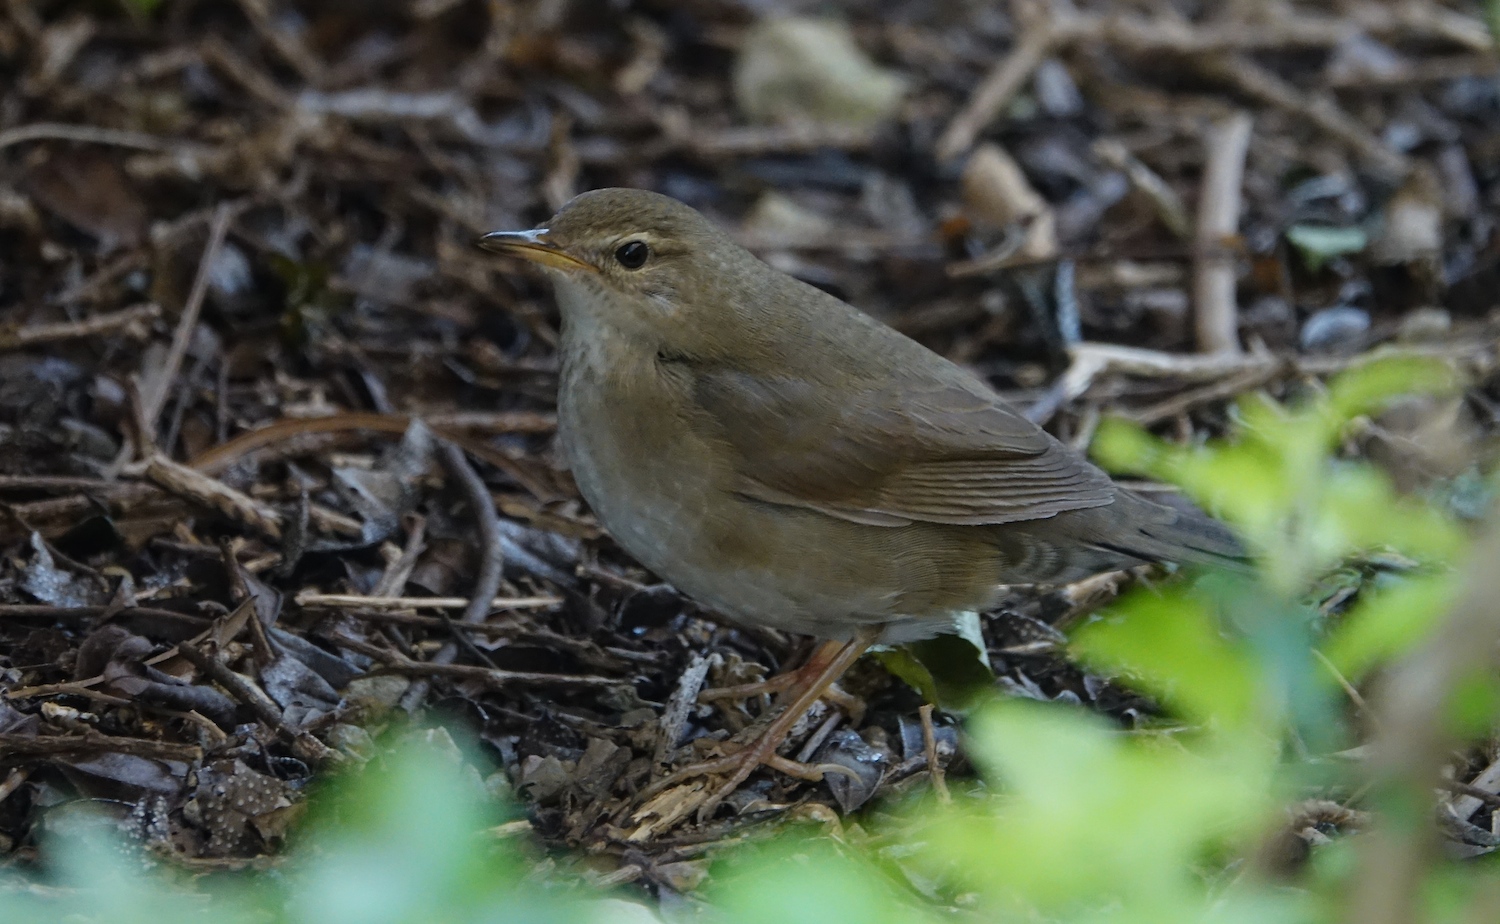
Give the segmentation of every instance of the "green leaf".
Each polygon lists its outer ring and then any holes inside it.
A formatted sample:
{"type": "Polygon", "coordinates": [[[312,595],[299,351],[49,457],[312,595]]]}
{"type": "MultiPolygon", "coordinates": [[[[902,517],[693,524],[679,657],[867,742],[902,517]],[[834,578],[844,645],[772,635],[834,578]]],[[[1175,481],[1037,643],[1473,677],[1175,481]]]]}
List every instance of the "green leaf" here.
{"type": "Polygon", "coordinates": [[[711,894],[717,913],[709,919],[740,924],[828,924],[835,921],[856,921],[874,924],[916,924],[938,920],[907,897],[903,897],[875,868],[840,849],[829,839],[786,836],[746,860],[741,860],[716,883],[711,894]]]}
{"type": "Polygon", "coordinates": [[[1318,272],[1329,260],[1363,251],[1369,243],[1367,232],[1357,227],[1300,224],[1290,227],[1286,232],[1287,239],[1299,252],[1306,266],[1313,272],[1318,272]]]}
{"type": "Polygon", "coordinates": [[[1329,382],[1328,404],[1335,427],[1340,429],[1355,418],[1377,412],[1399,397],[1416,394],[1442,394],[1452,392],[1460,384],[1455,370],[1446,362],[1427,357],[1387,356],[1359,364],[1341,373],[1329,382]]]}
{"type": "Polygon", "coordinates": [[[1262,739],[1249,738],[1227,751],[1195,752],[1169,740],[1119,734],[1093,718],[1064,708],[1012,701],[998,703],[972,719],[972,754],[999,797],[934,812],[927,828],[927,853],[968,886],[985,892],[997,908],[1032,909],[1023,918],[1000,914],[990,918],[1036,920],[1054,913],[1064,920],[1098,920],[1088,908],[1127,907],[1131,914],[1110,920],[1171,921],[1202,920],[1205,898],[1188,869],[1213,846],[1253,828],[1267,800],[1274,750],[1262,739]]]}
{"type": "Polygon", "coordinates": [[[872,653],[887,670],[917,690],[925,700],[949,712],[965,713],[993,688],[995,676],[988,659],[978,613],[966,613],[958,621],[956,634],[947,634],[908,644],[896,649],[878,650],[872,653]]]}
{"type": "Polygon", "coordinates": [[[1158,595],[1142,592],[1131,594],[1112,607],[1104,619],[1084,627],[1074,638],[1074,650],[1086,662],[1106,670],[1129,672],[1130,681],[1164,700],[1190,719],[1241,728],[1253,717],[1257,699],[1257,669],[1247,654],[1228,644],[1206,598],[1178,585],[1158,595]]]}

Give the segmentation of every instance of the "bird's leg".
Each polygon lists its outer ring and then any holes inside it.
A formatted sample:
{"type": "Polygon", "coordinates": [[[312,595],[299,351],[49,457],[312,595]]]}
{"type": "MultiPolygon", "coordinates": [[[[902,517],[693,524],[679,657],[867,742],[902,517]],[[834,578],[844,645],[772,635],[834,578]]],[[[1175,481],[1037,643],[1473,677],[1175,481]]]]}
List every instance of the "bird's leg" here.
{"type": "Polygon", "coordinates": [[[803,668],[796,672],[797,683],[782,696],[791,701],[749,747],[734,754],[681,769],[649,788],[646,793],[659,792],[681,780],[703,775],[728,773],[729,777],[699,809],[699,819],[705,819],[760,766],[765,765],[798,777],[814,781],[821,780],[826,770],[846,771],[837,765],[807,766],[783,758],[775,752],[794,725],[878,638],[882,626],[862,627],[848,642],[824,644],[803,668]]]}
{"type": "Polygon", "coordinates": [[[844,643],[829,639],[818,644],[799,667],[779,673],[760,681],[704,690],[697,696],[698,702],[706,704],[722,701],[739,701],[772,694],[781,694],[802,684],[810,683],[837,654],[844,643]]]}

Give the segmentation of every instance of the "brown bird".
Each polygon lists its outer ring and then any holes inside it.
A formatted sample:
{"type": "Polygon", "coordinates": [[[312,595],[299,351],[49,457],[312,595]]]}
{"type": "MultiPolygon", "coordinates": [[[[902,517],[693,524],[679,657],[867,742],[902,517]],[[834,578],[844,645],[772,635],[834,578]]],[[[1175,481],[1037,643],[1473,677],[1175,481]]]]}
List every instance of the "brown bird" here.
{"type": "Polygon", "coordinates": [[[671,198],[638,189],[602,189],[578,195],[539,230],[487,233],[480,246],[538,263],[554,283],[562,320],[559,433],[577,485],[602,523],[625,550],[680,590],[735,621],[831,639],[801,672],[799,692],[752,748],[681,772],[731,774],[707,810],[762,764],[817,779],[818,773],[774,754],[792,724],[870,644],[907,642],[950,631],[957,616],[992,605],[1002,585],[1063,583],[1148,562],[1235,558],[1241,550],[1227,529],[1199,513],[1156,504],[1132,493],[1006,404],[978,377],[847,304],[760,261],[695,210],[671,198]]]}

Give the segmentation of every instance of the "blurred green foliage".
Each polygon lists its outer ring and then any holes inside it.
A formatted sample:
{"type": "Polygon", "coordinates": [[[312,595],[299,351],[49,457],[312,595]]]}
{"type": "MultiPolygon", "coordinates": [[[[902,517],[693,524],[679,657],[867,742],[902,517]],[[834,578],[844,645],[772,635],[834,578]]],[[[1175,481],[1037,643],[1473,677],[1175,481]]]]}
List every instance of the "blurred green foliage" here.
{"type": "Polygon", "coordinates": [[[1369,242],[1368,234],[1361,228],[1355,227],[1308,224],[1298,224],[1287,229],[1286,238],[1297,250],[1303,262],[1310,271],[1317,272],[1328,262],[1339,257],[1359,253],[1367,247],[1369,242]]]}
{"type": "MultiPolygon", "coordinates": [[[[1340,679],[1355,683],[1427,638],[1452,603],[1469,541],[1459,523],[1442,511],[1397,493],[1380,470],[1339,456],[1350,429],[1398,395],[1449,390],[1457,385],[1441,363],[1393,361],[1365,364],[1331,381],[1326,391],[1295,407],[1252,396],[1241,403],[1235,440],[1201,447],[1172,446],[1120,422],[1101,428],[1095,450],[1109,467],[1169,479],[1240,528],[1257,566],[1250,575],[1200,574],[1129,594],[1076,634],[1076,653],[1084,662],[1158,698],[1165,714],[1130,732],[1068,706],[996,700],[971,715],[967,745],[979,779],[957,783],[951,804],[926,793],[834,836],[822,831],[786,834],[723,857],[707,894],[710,920],[748,924],[973,921],[1142,922],[1341,922],[1357,859],[1346,840],[1319,849],[1304,867],[1274,874],[1262,857],[1289,806],[1301,798],[1355,793],[1361,784],[1356,765],[1333,758],[1352,743],[1340,679]],[[1354,589],[1352,606],[1323,607],[1330,587],[1354,589]],[[1400,567],[1370,565],[1369,553],[1382,552],[1400,567]]],[[[275,872],[188,879],[166,870],[143,877],[139,860],[94,840],[46,845],[50,861],[42,879],[0,880],[0,921],[301,922],[617,921],[646,909],[603,902],[575,883],[535,873],[536,855],[488,832],[500,817],[473,768],[441,732],[429,732],[317,795],[310,820],[275,872]]],[[[1500,878],[1490,865],[1447,863],[1426,874],[1427,921],[1482,921],[1500,894],[1500,878]]],[[[1500,700],[1491,685],[1481,684],[1459,696],[1454,713],[1475,733],[1490,733],[1500,700]]]]}

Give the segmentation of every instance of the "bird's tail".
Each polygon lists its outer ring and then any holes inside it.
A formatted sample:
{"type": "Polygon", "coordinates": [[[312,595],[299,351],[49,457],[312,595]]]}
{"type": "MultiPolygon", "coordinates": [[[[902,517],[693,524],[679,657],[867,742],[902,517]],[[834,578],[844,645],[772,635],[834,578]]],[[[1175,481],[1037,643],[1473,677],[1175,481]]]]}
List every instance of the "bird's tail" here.
{"type": "Polygon", "coordinates": [[[1155,562],[1196,563],[1238,571],[1248,570],[1249,564],[1244,547],[1229,528],[1177,496],[1162,504],[1122,490],[1108,506],[1067,512],[1039,522],[1023,532],[1012,527],[1003,540],[1008,543],[1007,582],[1055,584],[1069,583],[1105,571],[1120,570],[1155,562]]]}
{"type": "Polygon", "coordinates": [[[1161,502],[1145,499],[1133,493],[1121,491],[1114,504],[1100,510],[1110,510],[1113,529],[1100,532],[1095,543],[1134,558],[1145,560],[1203,564],[1241,570],[1248,568],[1249,563],[1244,546],[1230,528],[1209,516],[1181,496],[1173,494],[1164,495],[1161,502]]]}

